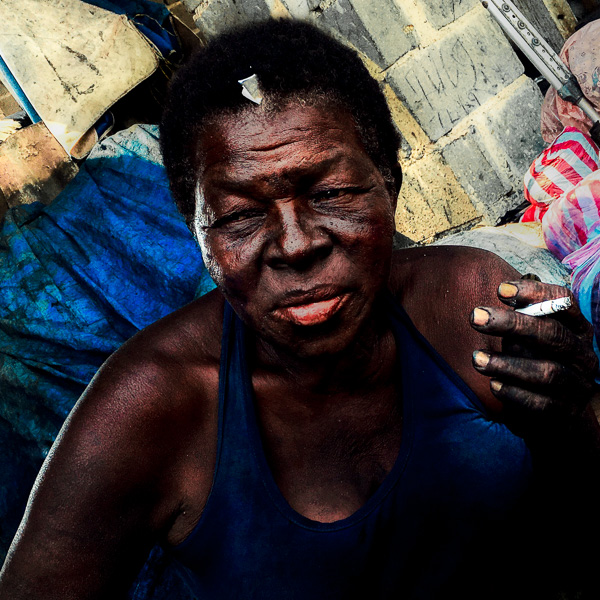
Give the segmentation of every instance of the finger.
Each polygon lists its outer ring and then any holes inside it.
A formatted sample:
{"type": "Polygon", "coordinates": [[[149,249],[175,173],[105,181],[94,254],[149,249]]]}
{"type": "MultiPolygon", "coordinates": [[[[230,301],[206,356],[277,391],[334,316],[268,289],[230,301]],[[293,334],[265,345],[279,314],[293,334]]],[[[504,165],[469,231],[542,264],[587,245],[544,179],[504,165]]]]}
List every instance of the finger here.
{"type": "Polygon", "coordinates": [[[531,279],[521,279],[519,280],[502,282],[498,288],[498,296],[501,301],[512,307],[519,307],[549,299],[567,296],[572,296],[572,292],[567,287],[554,284],[549,284],[531,279]]]}
{"type": "Polygon", "coordinates": [[[576,333],[588,333],[591,329],[591,325],[583,315],[570,289],[564,286],[549,284],[530,279],[523,279],[501,283],[498,289],[498,297],[504,303],[514,308],[520,308],[548,300],[565,297],[569,298],[570,305],[567,309],[555,314],[557,319],[565,323],[576,333]]]}
{"type": "Polygon", "coordinates": [[[583,377],[559,363],[554,361],[510,356],[499,353],[491,353],[483,351],[474,351],[473,356],[473,366],[482,374],[500,380],[504,383],[510,383],[528,388],[536,387],[541,388],[552,386],[552,390],[565,389],[573,390],[589,388],[591,384],[583,377]]]}
{"type": "Polygon", "coordinates": [[[535,317],[510,310],[493,307],[476,307],[471,314],[471,323],[474,328],[483,333],[496,336],[509,337],[515,342],[521,341],[550,348],[555,352],[573,351],[581,345],[579,338],[565,326],[554,319],[535,317]]]}
{"type": "Polygon", "coordinates": [[[541,350],[545,356],[551,356],[560,357],[563,363],[565,359],[574,364],[583,371],[597,371],[598,361],[589,338],[575,335],[569,328],[554,319],[535,317],[500,308],[490,307],[478,307],[471,313],[471,324],[477,330],[486,334],[503,337],[504,346],[524,346],[531,350],[541,350]]]}
{"type": "Polygon", "coordinates": [[[504,403],[521,407],[530,412],[541,412],[547,410],[553,401],[551,397],[536,393],[531,391],[514,385],[508,384],[492,379],[490,382],[490,388],[495,397],[504,403]]]}
{"type": "Polygon", "coordinates": [[[537,274],[531,273],[527,273],[523,275],[522,275],[520,279],[531,279],[537,281],[541,281],[541,280],[537,274]]]}
{"type": "Polygon", "coordinates": [[[574,415],[580,413],[587,404],[587,402],[571,402],[558,399],[517,386],[501,382],[493,378],[490,382],[490,387],[493,394],[497,398],[504,404],[512,408],[524,409],[524,411],[530,415],[534,413],[544,413],[555,414],[558,409],[562,414],[574,415]]]}

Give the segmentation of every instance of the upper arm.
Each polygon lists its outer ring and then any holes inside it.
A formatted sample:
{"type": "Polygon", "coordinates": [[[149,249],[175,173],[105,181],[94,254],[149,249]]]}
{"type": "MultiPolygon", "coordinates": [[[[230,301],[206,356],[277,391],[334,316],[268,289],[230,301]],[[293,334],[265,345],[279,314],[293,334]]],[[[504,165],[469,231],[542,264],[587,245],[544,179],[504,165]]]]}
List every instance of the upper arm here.
{"type": "Polygon", "coordinates": [[[109,361],[77,404],[62,429],[38,476],[24,518],[9,552],[0,580],[0,596],[3,600],[24,598],[65,599],[119,598],[124,595],[168,518],[169,507],[159,501],[162,479],[160,457],[150,448],[157,424],[151,407],[160,401],[160,374],[144,364],[130,365],[138,370],[138,376],[129,377],[123,368],[117,368],[109,361]]]}
{"type": "Polygon", "coordinates": [[[500,351],[500,339],[480,333],[470,326],[470,314],[476,306],[503,306],[496,293],[500,282],[519,279],[521,275],[501,258],[490,252],[474,248],[446,246],[432,246],[423,248],[413,248],[398,253],[394,269],[392,284],[393,291],[417,327],[437,351],[474,392],[485,406],[494,414],[501,414],[501,405],[491,392],[488,378],[477,372],[472,365],[472,355],[475,350],[500,351]]]}

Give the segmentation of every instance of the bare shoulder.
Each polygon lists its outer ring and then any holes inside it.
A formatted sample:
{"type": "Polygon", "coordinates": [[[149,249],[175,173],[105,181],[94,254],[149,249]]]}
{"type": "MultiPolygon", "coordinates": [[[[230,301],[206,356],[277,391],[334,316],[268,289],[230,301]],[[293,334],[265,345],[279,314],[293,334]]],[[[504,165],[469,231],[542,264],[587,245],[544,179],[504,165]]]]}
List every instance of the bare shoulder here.
{"type": "Polygon", "coordinates": [[[503,306],[497,296],[497,289],[501,282],[519,279],[521,275],[500,257],[488,251],[470,247],[450,246],[427,246],[399,251],[394,255],[390,285],[392,292],[398,301],[405,309],[418,329],[450,365],[493,412],[499,410],[499,404],[490,393],[488,379],[476,372],[471,363],[473,350],[481,349],[498,350],[498,339],[478,333],[470,325],[470,314],[476,306],[503,306]]]}
{"type": "Polygon", "coordinates": [[[422,288],[427,288],[430,293],[438,291],[444,295],[450,290],[470,295],[469,301],[479,297],[483,299],[492,298],[497,301],[494,288],[490,295],[490,286],[510,278],[519,278],[520,274],[504,260],[492,252],[478,248],[459,246],[426,246],[406,249],[395,252],[392,266],[391,285],[393,290],[405,296],[420,292],[422,288]]]}
{"type": "Polygon", "coordinates": [[[114,423],[136,421],[140,424],[135,431],[144,434],[144,425],[159,421],[161,427],[169,426],[162,419],[169,414],[171,421],[186,421],[185,414],[187,410],[201,410],[212,397],[218,382],[218,372],[222,324],[223,304],[222,296],[217,292],[193,302],[149,326],[130,339],[110,357],[96,374],[72,413],[72,419],[85,420],[93,416],[96,420],[110,420],[114,423]]]}
{"type": "Polygon", "coordinates": [[[431,316],[442,313],[445,319],[451,319],[479,305],[500,305],[496,292],[499,284],[503,281],[520,278],[520,274],[500,257],[488,251],[476,248],[456,246],[430,246],[419,248],[411,248],[397,252],[394,256],[391,279],[391,288],[398,300],[419,320],[421,316],[427,317],[427,322],[431,322],[431,316]]]}
{"type": "MultiPolygon", "coordinates": [[[[131,338],[108,359],[93,379],[85,395],[104,398],[114,396],[118,388],[118,394],[124,394],[132,402],[139,404],[140,410],[150,410],[148,400],[162,398],[167,405],[180,400],[184,401],[190,394],[203,394],[204,389],[210,386],[211,378],[219,363],[224,301],[222,295],[215,290],[150,325],[131,338]]],[[[153,410],[160,408],[154,405],[153,410]]]]}
{"type": "Polygon", "coordinates": [[[218,411],[218,386],[223,307],[222,295],[216,291],[187,305],[139,332],[110,357],[95,376],[68,419],[60,440],[67,448],[77,447],[92,455],[97,447],[107,457],[122,465],[129,463],[129,483],[134,482],[137,475],[140,485],[154,485],[163,491],[154,503],[164,512],[164,520],[173,519],[185,501],[187,491],[181,486],[192,485],[209,486],[212,474],[211,449],[216,446],[218,411]],[[182,470],[199,473],[193,480],[171,476],[182,470]],[[203,464],[197,460],[199,455],[209,459],[203,464]],[[199,453],[190,455],[190,447],[199,449],[199,453]],[[206,476],[206,485],[197,479],[206,476]]]}

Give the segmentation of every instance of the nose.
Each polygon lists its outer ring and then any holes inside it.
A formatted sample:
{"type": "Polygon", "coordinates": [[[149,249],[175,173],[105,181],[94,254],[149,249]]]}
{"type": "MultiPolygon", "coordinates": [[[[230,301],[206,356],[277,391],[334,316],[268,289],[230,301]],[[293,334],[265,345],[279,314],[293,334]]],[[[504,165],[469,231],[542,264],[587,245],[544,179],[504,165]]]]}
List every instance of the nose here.
{"type": "Polygon", "coordinates": [[[267,264],[275,269],[290,268],[297,270],[305,270],[311,267],[314,263],[327,257],[331,252],[333,245],[331,237],[317,222],[317,216],[309,206],[301,206],[294,200],[287,200],[278,202],[272,215],[272,232],[266,253],[267,264]]]}

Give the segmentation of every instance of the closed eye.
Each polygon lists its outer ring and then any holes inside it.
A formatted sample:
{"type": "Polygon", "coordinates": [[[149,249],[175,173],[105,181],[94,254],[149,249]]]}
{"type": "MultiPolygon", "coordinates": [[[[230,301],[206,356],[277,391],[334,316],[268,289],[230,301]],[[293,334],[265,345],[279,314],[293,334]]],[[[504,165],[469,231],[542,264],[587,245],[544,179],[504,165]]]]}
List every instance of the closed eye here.
{"type": "Polygon", "coordinates": [[[335,199],[341,196],[354,194],[355,195],[365,193],[371,190],[375,186],[366,187],[353,186],[355,187],[338,188],[334,188],[318,191],[312,194],[312,199],[315,201],[335,199]]]}
{"type": "Polygon", "coordinates": [[[249,220],[262,217],[264,213],[254,210],[244,210],[242,211],[237,211],[223,216],[215,220],[209,227],[211,229],[217,229],[231,225],[241,224],[249,220]]]}
{"type": "Polygon", "coordinates": [[[345,189],[331,189],[315,193],[312,198],[315,200],[320,200],[337,198],[340,195],[344,193],[345,189]]]}

